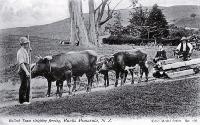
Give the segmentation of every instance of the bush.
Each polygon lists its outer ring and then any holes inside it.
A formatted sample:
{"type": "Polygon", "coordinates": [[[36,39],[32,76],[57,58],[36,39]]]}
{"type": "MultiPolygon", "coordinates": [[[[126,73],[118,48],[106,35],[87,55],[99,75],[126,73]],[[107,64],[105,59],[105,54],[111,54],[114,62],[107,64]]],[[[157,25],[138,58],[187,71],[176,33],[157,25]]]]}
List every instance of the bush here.
{"type": "Polygon", "coordinates": [[[102,40],[104,44],[134,44],[139,45],[140,44],[142,40],[140,38],[136,38],[131,36],[126,35],[118,36],[111,36],[113,35],[109,36],[111,37],[105,38],[102,40]]]}
{"type": "MultiPolygon", "coordinates": [[[[154,39],[143,39],[134,37],[129,35],[115,36],[112,35],[107,38],[103,38],[102,40],[104,44],[112,44],[110,45],[115,44],[119,45],[124,44],[128,44],[143,45],[147,45],[148,43],[152,43],[156,41],[154,39]]],[[[176,46],[180,43],[180,39],[159,39],[161,40],[157,40],[157,43],[162,43],[164,45],[169,45],[176,46]]]]}
{"type": "Polygon", "coordinates": [[[158,41],[158,43],[162,43],[164,45],[175,46],[179,46],[177,45],[181,42],[180,39],[160,39],[162,40],[158,41]]]}

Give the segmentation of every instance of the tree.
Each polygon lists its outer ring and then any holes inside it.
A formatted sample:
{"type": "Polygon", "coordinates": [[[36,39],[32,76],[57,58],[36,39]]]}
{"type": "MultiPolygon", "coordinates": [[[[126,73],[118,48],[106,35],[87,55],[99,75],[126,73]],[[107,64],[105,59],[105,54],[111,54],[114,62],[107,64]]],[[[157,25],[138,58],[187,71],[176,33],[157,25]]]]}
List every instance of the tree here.
{"type": "Polygon", "coordinates": [[[144,26],[148,17],[148,10],[147,9],[143,9],[141,5],[140,6],[133,9],[134,10],[130,12],[130,16],[131,18],[129,20],[130,24],[136,26],[144,26]]]}
{"type": "Polygon", "coordinates": [[[94,0],[90,0],[88,1],[89,7],[89,32],[88,30],[89,40],[90,40],[92,44],[97,45],[99,45],[98,41],[97,30],[95,24],[95,15],[94,4],[94,0]]]}
{"type": "Polygon", "coordinates": [[[111,11],[110,6],[110,0],[102,0],[101,4],[96,7],[98,8],[94,8],[94,0],[88,0],[89,10],[89,27],[87,31],[86,29],[86,25],[85,27],[84,22],[82,10],[82,1],[80,0],[69,0],[69,9],[71,21],[71,33],[70,42],[73,43],[81,43],[77,45],[81,45],[87,46],[96,45],[100,45],[99,41],[98,40],[99,34],[99,30],[101,27],[103,25],[113,17],[113,14],[115,9],[122,0],[118,3],[116,5],[111,11]],[[107,11],[106,9],[107,6],[107,11]],[[103,15],[106,14],[105,16],[103,15]],[[108,13],[105,13],[106,12],[108,13]],[[104,17],[106,18],[103,18],[104,17]]]}
{"type": "Polygon", "coordinates": [[[123,29],[123,27],[121,23],[122,19],[121,20],[121,15],[120,11],[119,11],[115,13],[114,16],[114,21],[113,22],[115,23],[111,24],[109,22],[105,28],[105,30],[108,30],[110,34],[114,36],[118,36],[118,37],[122,35],[123,29]]]}
{"type": "Polygon", "coordinates": [[[89,13],[94,13],[89,16],[91,17],[94,19],[92,23],[92,21],[89,23],[92,24],[91,27],[93,24],[93,29],[96,29],[91,32],[93,32],[91,36],[95,37],[93,36],[95,36],[97,45],[100,45],[99,40],[98,42],[99,37],[99,33],[102,25],[103,25],[107,22],[112,18],[115,11],[115,8],[124,0],[121,0],[115,5],[113,9],[110,8],[110,5],[111,1],[109,0],[102,0],[101,4],[95,9],[94,8],[94,0],[89,0],[89,7],[90,5],[89,9],[89,13]],[[90,11],[90,9],[91,9],[93,10],[90,11]],[[92,17],[93,15],[95,17],[92,17]],[[105,18],[102,17],[105,16],[105,18]],[[107,6],[107,11],[106,9],[107,6]]]}
{"type": "Polygon", "coordinates": [[[80,0],[69,0],[69,8],[71,23],[71,32],[70,43],[82,46],[87,46],[87,47],[91,46],[91,42],[90,44],[86,28],[84,22],[82,10],[82,1],[80,0]]]}
{"type": "Polygon", "coordinates": [[[191,31],[186,29],[182,27],[177,27],[176,25],[172,24],[170,25],[169,26],[169,34],[168,38],[171,39],[180,39],[184,36],[185,37],[187,37],[193,34],[191,31]]]}
{"type": "Polygon", "coordinates": [[[133,8],[134,9],[130,12],[130,16],[129,23],[130,23],[127,27],[129,30],[131,35],[136,36],[140,36],[140,35],[143,30],[147,20],[149,14],[148,9],[143,9],[141,5],[139,7],[133,8]]]}
{"type": "MultiPolygon", "coordinates": [[[[165,18],[164,14],[162,13],[161,9],[159,9],[157,4],[155,4],[150,12],[149,17],[148,17],[146,22],[146,26],[148,26],[150,30],[149,35],[150,38],[152,38],[167,37],[169,34],[168,27],[168,23],[165,18]]],[[[147,34],[146,36],[142,36],[146,38],[147,38],[147,34]]]]}

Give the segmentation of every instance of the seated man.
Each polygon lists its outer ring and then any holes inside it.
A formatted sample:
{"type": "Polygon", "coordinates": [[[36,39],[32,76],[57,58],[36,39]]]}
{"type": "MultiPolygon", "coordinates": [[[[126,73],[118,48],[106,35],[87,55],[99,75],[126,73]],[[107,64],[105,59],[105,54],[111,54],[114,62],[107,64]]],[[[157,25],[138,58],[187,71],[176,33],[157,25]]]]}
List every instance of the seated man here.
{"type": "Polygon", "coordinates": [[[154,63],[156,63],[160,60],[166,60],[167,59],[166,52],[163,48],[163,45],[161,44],[158,45],[159,50],[158,50],[154,59],[153,58],[154,63]]]}
{"type": "Polygon", "coordinates": [[[188,59],[188,57],[190,57],[192,53],[193,47],[188,41],[189,40],[185,37],[182,37],[181,42],[177,47],[178,53],[179,54],[181,54],[183,58],[183,61],[187,61],[188,59]]]}

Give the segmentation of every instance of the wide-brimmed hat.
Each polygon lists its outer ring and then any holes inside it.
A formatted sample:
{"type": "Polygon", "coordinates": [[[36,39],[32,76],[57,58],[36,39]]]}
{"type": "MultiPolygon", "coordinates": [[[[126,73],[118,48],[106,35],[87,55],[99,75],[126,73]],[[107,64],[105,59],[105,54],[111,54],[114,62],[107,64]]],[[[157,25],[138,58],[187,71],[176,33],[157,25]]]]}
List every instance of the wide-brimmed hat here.
{"type": "Polygon", "coordinates": [[[183,37],[182,36],[181,41],[187,41],[188,39],[189,38],[183,37]]]}
{"type": "Polygon", "coordinates": [[[20,37],[19,40],[20,44],[26,44],[30,42],[26,37],[20,37]]]}

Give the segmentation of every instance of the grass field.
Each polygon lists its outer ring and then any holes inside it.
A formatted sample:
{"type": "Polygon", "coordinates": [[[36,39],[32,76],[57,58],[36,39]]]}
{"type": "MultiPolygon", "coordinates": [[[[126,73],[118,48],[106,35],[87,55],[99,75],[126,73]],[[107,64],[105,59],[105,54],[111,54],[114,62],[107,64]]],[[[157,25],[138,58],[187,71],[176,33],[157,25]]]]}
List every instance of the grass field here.
{"type": "Polygon", "coordinates": [[[38,117],[43,116],[64,116],[73,117],[73,114],[80,117],[89,116],[102,117],[100,116],[123,117],[141,117],[139,118],[148,117],[171,117],[175,118],[184,117],[195,117],[200,115],[199,108],[200,104],[199,99],[200,90],[199,85],[199,77],[194,79],[189,79],[181,80],[170,82],[148,82],[150,83],[141,85],[137,84],[133,85],[128,85],[121,87],[114,88],[113,85],[111,89],[106,89],[99,91],[92,92],[88,94],[84,93],[69,97],[68,95],[58,99],[54,98],[53,99],[36,101],[27,106],[23,105],[9,106],[0,108],[0,113],[4,116],[34,116],[38,117]]]}
{"type": "MultiPolygon", "coordinates": [[[[0,107],[5,107],[0,109],[0,114],[5,115],[43,115],[69,115],[77,112],[82,115],[96,115],[121,116],[125,115],[138,116],[170,116],[174,115],[183,116],[199,116],[199,78],[182,80],[171,82],[151,82],[140,85],[137,84],[114,88],[112,85],[111,89],[93,92],[89,94],[86,93],[78,94],[72,97],[66,96],[62,98],[58,99],[55,98],[47,100],[36,101],[27,107],[22,105],[12,106],[5,106],[8,104],[17,103],[18,99],[19,82],[16,67],[12,67],[16,62],[16,52],[19,47],[18,42],[19,36],[12,36],[8,37],[3,37],[0,42],[1,48],[1,54],[0,58],[1,62],[0,85],[0,99],[1,103],[0,107]]],[[[32,53],[32,59],[34,63],[36,60],[35,56],[39,55],[43,56],[56,54],[61,52],[76,51],[87,49],[95,50],[100,55],[109,55],[119,51],[130,50],[134,48],[140,49],[148,54],[148,60],[152,60],[158,47],[152,46],[117,45],[103,45],[100,47],[91,48],[73,47],[59,44],[59,40],[54,40],[36,37],[30,37],[33,52],[32,53]]],[[[44,98],[47,90],[47,81],[42,78],[32,79],[32,90],[34,99],[39,98],[44,98]]],[[[168,59],[173,57],[172,50],[176,47],[166,46],[167,55],[168,59]]],[[[196,58],[200,56],[200,52],[195,50],[191,58],[196,58]]],[[[52,96],[56,97],[54,94],[56,90],[55,83],[53,83],[52,96]]],[[[114,83],[114,74],[110,72],[111,83],[114,83]]],[[[68,90],[65,83],[64,90],[66,94],[68,90]]],[[[102,80],[98,86],[102,86],[104,81],[101,79],[102,80]]],[[[85,76],[80,81],[86,82],[85,76]]],[[[127,83],[131,80],[129,75],[127,83]]],[[[95,82],[94,86],[97,86],[95,82]]]]}

